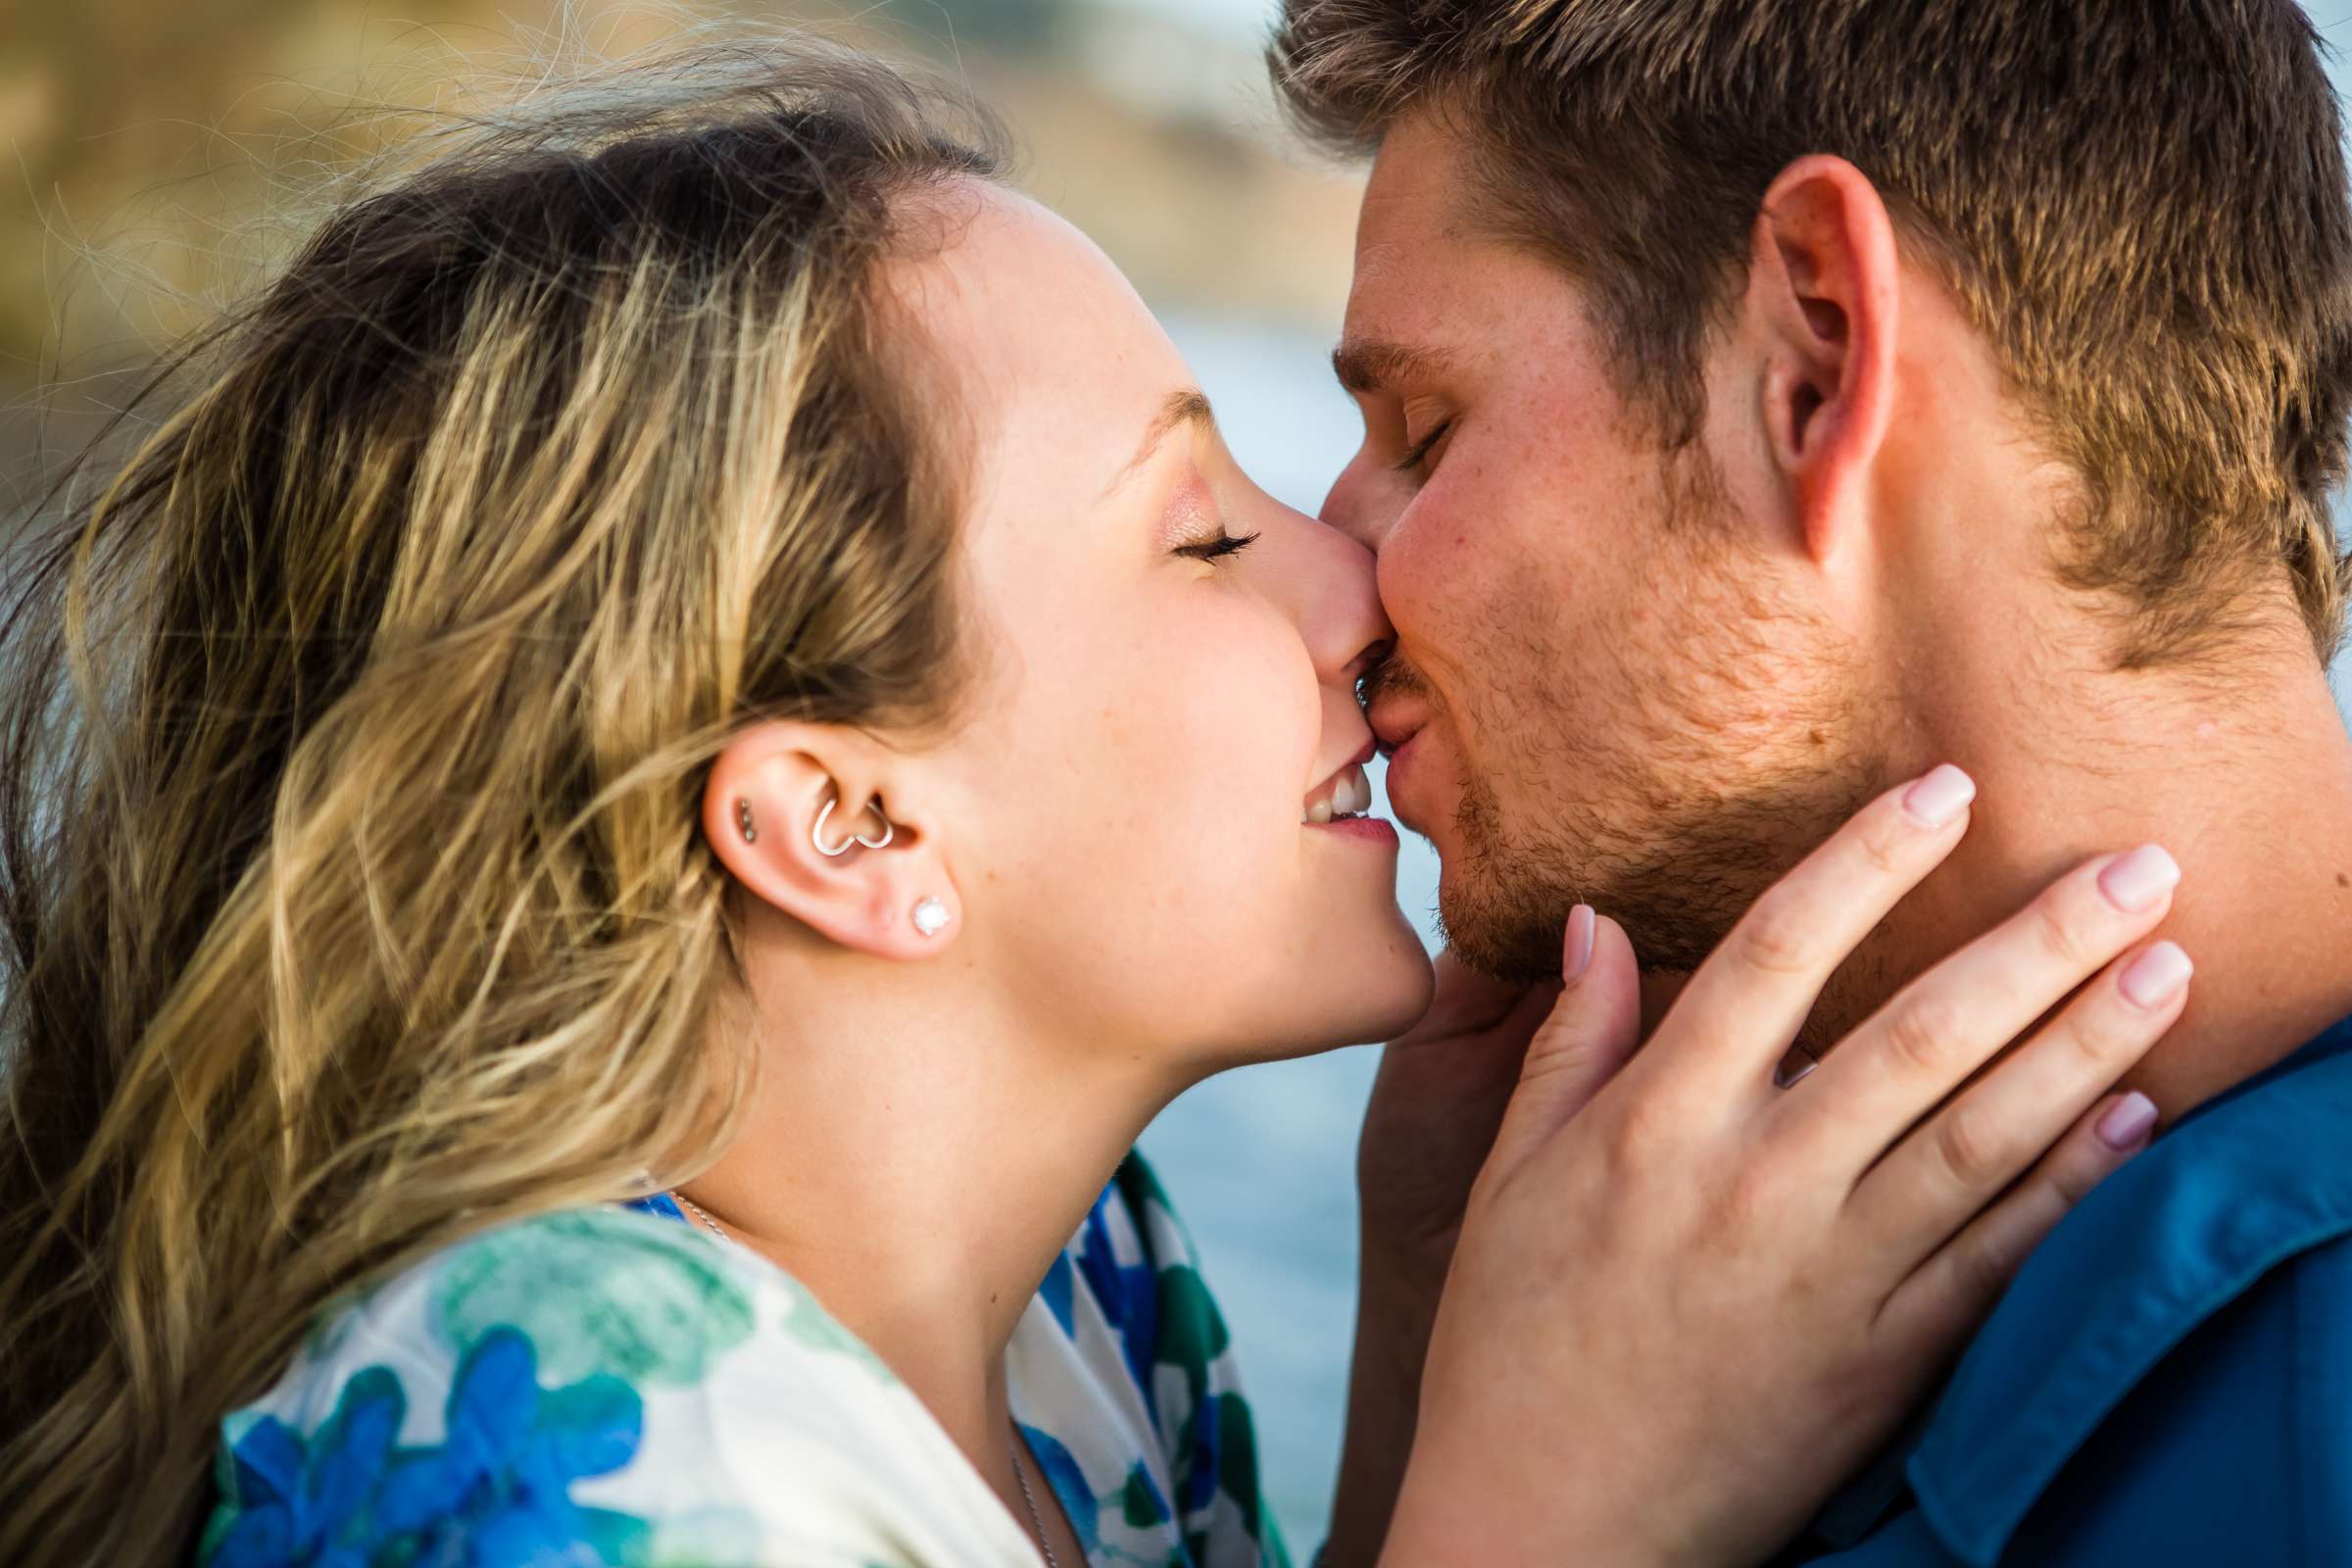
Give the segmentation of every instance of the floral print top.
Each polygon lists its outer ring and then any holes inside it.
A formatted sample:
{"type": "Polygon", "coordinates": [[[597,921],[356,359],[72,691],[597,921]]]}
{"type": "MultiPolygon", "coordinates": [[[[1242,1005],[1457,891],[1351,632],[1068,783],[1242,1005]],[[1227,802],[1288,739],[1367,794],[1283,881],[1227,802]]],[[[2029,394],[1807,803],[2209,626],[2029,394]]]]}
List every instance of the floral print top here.
{"type": "MultiPolygon", "coordinates": [[[[1016,1521],[914,1396],[794,1279],[758,1254],[691,1224],[660,1198],[625,1209],[574,1209],[519,1221],[450,1248],[325,1315],[277,1384],[224,1420],[216,1463],[219,1497],[197,1550],[200,1568],[911,1568],[966,1564],[1034,1567],[1041,1559],[1025,1520],[1016,1521]]],[[[1199,1273],[1192,1244],[1147,1165],[1131,1154],[1042,1283],[1007,1348],[1011,1404],[1038,1474],[1051,1482],[1096,1568],[1289,1568],[1285,1547],[1258,1495],[1253,1430],[1220,1315],[1199,1273]]]]}

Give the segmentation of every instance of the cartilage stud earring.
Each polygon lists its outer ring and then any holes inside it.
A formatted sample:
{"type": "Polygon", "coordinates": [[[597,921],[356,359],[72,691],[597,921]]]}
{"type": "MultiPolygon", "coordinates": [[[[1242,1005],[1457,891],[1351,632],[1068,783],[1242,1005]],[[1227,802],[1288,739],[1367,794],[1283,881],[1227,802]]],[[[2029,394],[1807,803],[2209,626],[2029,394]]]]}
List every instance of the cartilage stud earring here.
{"type": "Polygon", "coordinates": [[[736,802],[739,830],[745,843],[755,843],[757,836],[748,800],[740,798],[736,802]]]}

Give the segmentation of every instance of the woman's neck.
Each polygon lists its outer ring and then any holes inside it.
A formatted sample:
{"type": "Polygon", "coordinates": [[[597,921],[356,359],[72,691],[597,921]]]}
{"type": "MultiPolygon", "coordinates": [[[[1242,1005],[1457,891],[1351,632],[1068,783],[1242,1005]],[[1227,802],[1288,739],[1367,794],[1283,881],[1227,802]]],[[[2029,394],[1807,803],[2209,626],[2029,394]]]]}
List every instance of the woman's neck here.
{"type": "Polygon", "coordinates": [[[1004,1350],[1038,1285],[1148,1121],[1183,1086],[1102,1045],[1054,1042],[962,970],[927,965],[921,973],[830,951],[755,965],[755,1009],[733,1008],[724,1028],[757,1041],[760,1077],[729,1152],[686,1191],[734,1237],[785,1268],[892,1367],[986,1472],[1006,1432],[1004,1350]]]}

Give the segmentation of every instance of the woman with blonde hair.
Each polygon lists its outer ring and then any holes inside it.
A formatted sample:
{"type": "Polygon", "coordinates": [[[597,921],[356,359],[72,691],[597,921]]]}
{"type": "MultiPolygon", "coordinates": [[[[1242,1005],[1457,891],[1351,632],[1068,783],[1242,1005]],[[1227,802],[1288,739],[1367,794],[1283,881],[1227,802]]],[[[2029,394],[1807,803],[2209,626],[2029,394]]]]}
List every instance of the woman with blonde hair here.
{"type": "Polygon", "coordinates": [[[2125,998],[2114,974],[2163,913],[2102,904],[2089,866],[1937,970],[1787,1091],[1771,1068],[1829,969],[1966,831],[1972,787],[1945,768],[1871,806],[1761,905],[1632,1058],[1635,967],[1621,931],[1585,910],[1568,926],[1562,989],[1504,1005],[1448,965],[1441,992],[1393,897],[1395,832],[1365,814],[1370,741],[1353,690],[1386,636],[1364,552],[1247,483],[1171,346],[1099,252],[998,180],[986,129],[947,98],[865,57],[786,43],[626,72],[480,126],[338,210],[264,292],[172,365],[179,402],[24,565],[7,622],[8,1128],[0,1152],[0,1559],[12,1564],[1282,1563],[1223,1327],[1173,1209],[1130,1146],[1182,1088],[1229,1065],[1400,1035],[1392,1064],[1526,1058],[1507,1102],[1385,1085],[1364,1159],[1367,1272],[1334,1561],[1754,1559],[1902,1416],[2020,1255],[2138,1140],[2095,1136],[2107,1088],[2179,1013],[2125,998]],[[1422,1158],[1435,1118],[1475,1122],[1482,1162],[1422,1158]],[[2078,998],[1999,1067],[1959,1085],[2087,978],[2078,998]]]}

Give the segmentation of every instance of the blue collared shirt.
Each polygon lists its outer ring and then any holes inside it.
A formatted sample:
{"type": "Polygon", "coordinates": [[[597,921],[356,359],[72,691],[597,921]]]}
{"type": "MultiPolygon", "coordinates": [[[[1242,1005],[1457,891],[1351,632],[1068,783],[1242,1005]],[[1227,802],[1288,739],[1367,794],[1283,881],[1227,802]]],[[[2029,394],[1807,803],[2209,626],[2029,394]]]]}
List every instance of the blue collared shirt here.
{"type": "Polygon", "coordinates": [[[1824,1510],[1787,1561],[1843,1568],[1949,1568],[1962,1564],[2171,1564],[2352,1565],[2352,1018],[2260,1075],[2200,1106],[2090,1195],[2035,1251],[1973,1342],[1928,1417],[1824,1510]]]}

